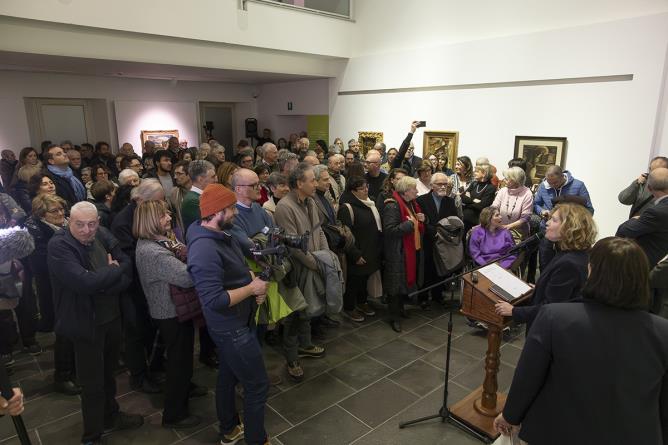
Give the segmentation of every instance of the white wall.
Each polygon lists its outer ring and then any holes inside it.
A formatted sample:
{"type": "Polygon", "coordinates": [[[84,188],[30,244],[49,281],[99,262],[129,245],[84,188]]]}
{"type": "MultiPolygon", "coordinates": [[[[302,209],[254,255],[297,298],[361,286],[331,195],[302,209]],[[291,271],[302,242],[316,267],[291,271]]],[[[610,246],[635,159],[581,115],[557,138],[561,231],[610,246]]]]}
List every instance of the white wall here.
{"type": "MultiPolygon", "coordinates": [[[[165,124],[173,123],[168,116],[173,115],[180,122],[185,124],[185,128],[179,128],[189,143],[197,143],[199,134],[197,124],[197,102],[235,102],[236,117],[235,130],[238,138],[244,134],[244,118],[256,116],[256,104],[252,94],[253,86],[208,82],[179,82],[175,85],[167,81],[45,74],[4,72],[0,72],[0,147],[17,150],[29,144],[29,134],[23,97],[93,98],[106,99],[110,118],[109,126],[112,137],[110,142],[115,148],[119,142],[131,141],[137,149],[139,141],[139,133],[136,129],[138,124],[125,116],[125,112],[151,120],[150,125],[157,125],[160,121],[148,114],[143,114],[149,110],[155,109],[164,114],[165,124]],[[114,108],[115,101],[123,111],[120,115],[121,119],[117,123],[114,108]],[[187,119],[184,114],[192,112],[187,119]]],[[[171,128],[142,128],[146,129],[173,129],[171,128]]]]}
{"type": "Polygon", "coordinates": [[[366,55],[370,54],[429,47],[435,48],[441,45],[508,36],[617,20],[632,17],[644,16],[668,11],[668,3],[664,0],[558,0],[508,0],[504,1],[490,0],[463,1],[459,0],[421,0],[417,1],[393,0],[361,0],[355,2],[354,17],[358,25],[354,28],[355,35],[352,56],[366,55]]]}
{"type": "Polygon", "coordinates": [[[121,31],[174,37],[209,42],[230,44],[341,57],[347,57],[350,51],[353,23],[348,21],[250,2],[247,11],[239,10],[239,0],[200,0],[193,2],[174,0],[147,1],[117,0],[110,2],[103,0],[42,0],[38,1],[4,0],[0,4],[0,15],[28,19],[121,31]]]}
{"type": "Polygon", "coordinates": [[[116,120],[118,131],[118,140],[132,143],[137,153],[141,155],[141,141],[140,136],[142,130],[179,130],[179,139],[187,141],[189,146],[197,146],[199,137],[197,122],[198,111],[196,102],[121,101],[116,100],[114,104],[116,120]]]}
{"type": "Polygon", "coordinates": [[[308,81],[278,83],[261,85],[258,89],[259,95],[257,99],[259,132],[264,128],[271,128],[275,140],[281,137],[287,138],[289,134],[305,130],[307,123],[305,115],[329,115],[329,79],[308,81]],[[293,108],[289,111],[287,107],[288,102],[292,102],[293,108]]]}
{"type": "MultiPolygon", "coordinates": [[[[654,133],[660,92],[663,85],[663,69],[668,41],[668,14],[524,35],[352,58],[341,76],[331,82],[330,138],[339,136],[345,139],[356,136],[359,130],[384,131],[387,146],[399,146],[413,119],[427,120],[429,130],[455,130],[460,132],[459,153],[472,157],[488,156],[493,164],[502,167],[513,158],[514,135],[566,136],[569,142],[566,167],[577,177],[585,181],[592,196],[601,235],[614,234],[617,225],[627,217],[628,209],[616,202],[617,191],[646,169],[654,133]],[[373,90],[379,88],[398,88],[614,75],[634,74],[634,81],[454,90],[338,96],[339,91],[373,90]]],[[[422,133],[416,136],[416,153],[422,152],[422,133]]]]}

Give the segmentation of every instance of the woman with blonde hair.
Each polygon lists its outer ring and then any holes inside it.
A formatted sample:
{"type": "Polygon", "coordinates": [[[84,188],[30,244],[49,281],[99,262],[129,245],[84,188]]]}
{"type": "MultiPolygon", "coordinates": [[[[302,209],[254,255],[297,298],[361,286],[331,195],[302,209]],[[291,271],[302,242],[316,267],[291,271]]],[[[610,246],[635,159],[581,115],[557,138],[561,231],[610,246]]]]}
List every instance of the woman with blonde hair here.
{"type": "Polygon", "coordinates": [[[533,296],[530,305],[515,307],[506,302],[496,303],[496,313],[505,316],[511,316],[516,323],[526,323],[528,333],[532,323],[539,311],[542,305],[553,303],[571,301],[579,296],[587,278],[588,253],[597,236],[597,229],[591,213],[582,205],[567,202],[556,205],[547,223],[545,238],[555,243],[556,254],[545,269],[541,273],[535,287],[533,296]]]}
{"type": "MultiPolygon", "coordinates": [[[[28,259],[34,282],[40,312],[38,331],[43,332],[53,332],[55,323],[55,312],[49,266],[47,259],[47,246],[53,235],[62,230],[67,230],[68,222],[66,215],[68,210],[65,200],[54,194],[39,194],[32,200],[32,215],[26,220],[25,225],[35,242],[35,249],[28,259]]],[[[82,390],[75,382],[75,361],[73,344],[64,336],[56,334],[54,346],[54,383],[56,391],[69,395],[78,395],[82,390]]]]}
{"type": "Polygon", "coordinates": [[[217,167],[216,174],[217,179],[219,183],[230,189],[231,189],[231,185],[230,181],[233,174],[239,169],[238,165],[232,162],[223,162],[217,167]]]}
{"type": "Polygon", "coordinates": [[[136,208],[132,227],[133,235],[138,239],[135,256],[136,268],[147,300],[150,316],[157,325],[164,343],[167,356],[166,371],[165,398],[162,425],[167,428],[191,428],[201,423],[198,417],[190,415],[188,401],[193,386],[191,382],[193,371],[194,329],[193,320],[179,321],[176,308],[171,297],[170,285],[191,289],[194,285],[187,270],[186,259],[187,255],[186,246],[175,240],[171,232],[171,216],[165,201],[142,201],[136,208]]]}

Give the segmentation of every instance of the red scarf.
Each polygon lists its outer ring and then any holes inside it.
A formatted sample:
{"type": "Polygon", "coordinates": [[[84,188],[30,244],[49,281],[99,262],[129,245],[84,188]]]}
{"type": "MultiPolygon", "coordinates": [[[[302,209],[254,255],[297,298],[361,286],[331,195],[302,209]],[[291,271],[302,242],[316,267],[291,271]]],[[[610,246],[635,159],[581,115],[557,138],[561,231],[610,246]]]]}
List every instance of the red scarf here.
{"type": "MultiPolygon", "coordinates": [[[[417,227],[414,223],[414,229],[412,233],[408,233],[404,235],[402,241],[403,245],[406,281],[409,289],[416,284],[417,274],[417,251],[421,249],[421,236],[425,230],[423,222],[418,222],[417,227]]],[[[411,208],[398,193],[394,190],[393,197],[399,205],[401,216],[401,222],[412,219],[417,223],[417,213],[421,213],[421,207],[413,200],[411,208]]]]}

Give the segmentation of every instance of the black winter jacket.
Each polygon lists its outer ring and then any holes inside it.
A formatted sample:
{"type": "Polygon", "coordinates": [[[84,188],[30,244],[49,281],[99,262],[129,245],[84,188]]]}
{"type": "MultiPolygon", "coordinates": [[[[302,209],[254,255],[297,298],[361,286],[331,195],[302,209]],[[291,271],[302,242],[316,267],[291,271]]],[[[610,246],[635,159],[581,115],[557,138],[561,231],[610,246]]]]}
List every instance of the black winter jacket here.
{"type": "Polygon", "coordinates": [[[93,271],[85,246],[75,239],[67,229],[55,234],[48,243],[48,259],[53,292],[56,317],[55,332],[72,340],[92,341],[96,326],[93,300],[93,296],[101,294],[110,295],[118,295],[128,287],[132,278],[132,265],[129,258],[121,249],[117,241],[105,227],[98,227],[96,237],[117,262],[120,266],[110,265],[93,271]]]}
{"type": "Polygon", "coordinates": [[[355,243],[346,253],[346,257],[348,264],[348,274],[353,275],[370,275],[380,268],[380,263],[382,247],[382,232],[378,231],[375,219],[372,210],[358,199],[351,192],[347,191],[341,196],[338,214],[338,218],[342,223],[350,228],[355,239],[355,243]],[[361,266],[356,264],[360,257],[364,258],[367,264],[361,266]],[[349,204],[354,213],[353,217],[354,223],[351,219],[349,208],[344,204],[349,204]]]}

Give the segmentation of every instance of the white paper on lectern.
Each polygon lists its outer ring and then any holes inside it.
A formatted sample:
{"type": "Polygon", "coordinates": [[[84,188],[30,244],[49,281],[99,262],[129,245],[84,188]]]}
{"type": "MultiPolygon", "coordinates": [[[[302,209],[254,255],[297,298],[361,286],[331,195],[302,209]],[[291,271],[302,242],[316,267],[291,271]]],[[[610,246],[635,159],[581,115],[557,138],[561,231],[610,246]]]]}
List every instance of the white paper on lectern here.
{"type": "Polygon", "coordinates": [[[480,269],[479,272],[487,278],[494,284],[498,286],[510,294],[513,298],[517,298],[531,290],[530,286],[514,275],[501,267],[497,262],[480,269]]]}

